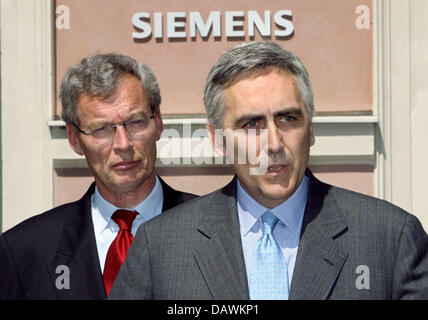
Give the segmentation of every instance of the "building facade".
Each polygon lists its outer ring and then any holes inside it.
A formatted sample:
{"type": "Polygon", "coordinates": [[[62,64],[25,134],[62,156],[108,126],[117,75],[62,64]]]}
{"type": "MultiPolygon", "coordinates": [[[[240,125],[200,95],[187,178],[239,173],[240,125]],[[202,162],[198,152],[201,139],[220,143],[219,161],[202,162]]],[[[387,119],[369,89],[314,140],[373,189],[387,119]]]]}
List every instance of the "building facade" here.
{"type": "Polygon", "coordinates": [[[255,40],[275,41],[284,48],[297,54],[307,66],[315,94],[314,132],[316,141],[311,150],[310,167],[320,180],[387,200],[416,215],[428,230],[428,205],[424,200],[428,175],[428,129],[423,122],[428,116],[428,82],[425,78],[428,62],[426,53],[428,32],[428,2],[424,0],[292,0],[288,1],[268,0],[217,0],[214,4],[199,0],[168,1],[62,0],[1,0],[1,208],[1,229],[6,230],[27,218],[61,204],[79,199],[93,180],[85,160],[73,152],[68,144],[64,123],[59,118],[61,106],[58,100],[58,88],[68,67],[77,63],[85,56],[97,53],[115,52],[129,55],[150,66],[158,77],[162,96],[161,110],[166,130],[158,144],[157,172],[176,189],[203,195],[226,184],[232,177],[231,169],[216,158],[204,133],[206,121],[202,97],[207,73],[223,51],[241,42],[255,40]]]}

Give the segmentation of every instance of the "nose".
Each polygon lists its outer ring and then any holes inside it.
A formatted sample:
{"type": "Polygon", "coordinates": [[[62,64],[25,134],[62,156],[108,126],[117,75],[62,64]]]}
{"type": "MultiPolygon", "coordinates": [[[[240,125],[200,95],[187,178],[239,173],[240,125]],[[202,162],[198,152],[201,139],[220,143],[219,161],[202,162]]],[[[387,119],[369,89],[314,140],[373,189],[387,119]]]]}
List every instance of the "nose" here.
{"type": "Polygon", "coordinates": [[[281,152],[282,152],[283,148],[283,144],[282,137],[280,134],[276,125],[271,125],[267,128],[268,132],[268,152],[274,154],[281,152]]]}
{"type": "Polygon", "coordinates": [[[132,140],[130,139],[126,130],[124,126],[120,125],[115,128],[115,132],[113,138],[113,149],[119,151],[126,151],[133,146],[132,140]]]}

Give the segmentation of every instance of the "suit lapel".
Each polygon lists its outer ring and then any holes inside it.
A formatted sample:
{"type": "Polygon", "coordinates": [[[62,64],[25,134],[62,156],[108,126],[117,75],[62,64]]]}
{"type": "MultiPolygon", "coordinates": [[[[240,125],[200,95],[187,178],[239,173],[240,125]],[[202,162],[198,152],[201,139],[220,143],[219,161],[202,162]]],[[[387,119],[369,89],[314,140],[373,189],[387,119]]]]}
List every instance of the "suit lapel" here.
{"type": "Polygon", "coordinates": [[[334,284],[347,258],[348,254],[339,244],[337,238],[348,230],[345,218],[338,207],[333,196],[328,193],[330,187],[316,179],[308,169],[307,174],[310,178],[309,183],[308,198],[302,225],[300,242],[290,291],[290,299],[328,299],[334,284]]]}
{"type": "Polygon", "coordinates": [[[233,299],[249,299],[249,293],[245,268],[245,264],[243,255],[237,209],[236,204],[236,178],[221,190],[217,191],[211,202],[207,208],[201,208],[205,213],[199,226],[197,232],[197,246],[195,250],[195,258],[214,299],[220,299],[224,300],[233,299]]]}
{"type": "Polygon", "coordinates": [[[61,274],[57,272],[58,266],[64,266],[68,268],[70,276],[70,289],[57,289],[58,296],[62,299],[104,299],[106,296],[99,261],[90,209],[91,207],[91,196],[94,192],[95,184],[92,184],[86,194],[70,208],[63,214],[68,217],[64,225],[64,229],[58,244],[57,251],[48,263],[51,276],[54,283],[61,274]]]}

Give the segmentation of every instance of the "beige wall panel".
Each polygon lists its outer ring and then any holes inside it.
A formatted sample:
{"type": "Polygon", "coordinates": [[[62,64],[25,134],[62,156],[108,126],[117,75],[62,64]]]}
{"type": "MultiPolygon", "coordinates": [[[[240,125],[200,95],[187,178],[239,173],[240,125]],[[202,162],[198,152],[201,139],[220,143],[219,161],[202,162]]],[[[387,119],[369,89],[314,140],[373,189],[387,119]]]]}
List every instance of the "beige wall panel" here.
{"type": "MultiPolygon", "coordinates": [[[[125,1],[109,0],[56,0],[57,5],[66,4],[70,10],[70,29],[56,30],[56,83],[58,88],[61,80],[69,66],[78,62],[81,58],[90,54],[114,51],[130,55],[151,66],[158,77],[163,97],[162,110],[164,114],[201,114],[205,112],[202,100],[203,88],[208,71],[224,50],[240,42],[250,40],[247,30],[247,10],[256,10],[260,16],[264,18],[264,10],[271,10],[271,35],[278,28],[273,20],[274,14],[280,10],[291,10],[293,14],[292,21],[294,28],[294,34],[286,39],[277,38],[273,35],[270,40],[276,41],[283,47],[296,53],[306,65],[310,74],[315,93],[316,112],[357,112],[370,113],[372,109],[372,29],[357,29],[356,24],[357,15],[356,8],[364,4],[372,9],[372,0],[331,0],[327,1],[313,0],[291,0],[287,1],[269,0],[218,0],[214,2],[199,0],[173,0],[153,1],[129,0],[125,1]],[[157,39],[153,36],[147,40],[134,40],[131,33],[139,30],[134,28],[131,21],[133,14],[143,11],[150,13],[153,27],[153,12],[163,12],[163,39],[157,39]],[[206,38],[202,39],[198,32],[196,38],[190,38],[188,16],[191,11],[200,12],[203,22],[207,21],[209,13],[216,10],[221,11],[221,37],[214,39],[212,33],[206,38]],[[244,38],[226,38],[225,33],[225,11],[244,11],[244,38]],[[187,36],[182,39],[169,39],[166,35],[166,12],[184,12],[186,17],[184,30],[187,36]]],[[[256,29],[255,40],[261,40],[260,35],[256,29]]],[[[60,107],[57,103],[57,113],[60,107]]]]}
{"type": "Polygon", "coordinates": [[[53,192],[54,202],[53,206],[55,207],[62,204],[78,200],[82,197],[89,187],[94,180],[92,174],[88,168],[57,168],[53,170],[53,192]]]}
{"type": "Polygon", "coordinates": [[[316,177],[322,181],[340,187],[348,189],[368,195],[373,196],[374,194],[373,173],[374,167],[370,165],[312,165],[310,167],[316,177]]]}

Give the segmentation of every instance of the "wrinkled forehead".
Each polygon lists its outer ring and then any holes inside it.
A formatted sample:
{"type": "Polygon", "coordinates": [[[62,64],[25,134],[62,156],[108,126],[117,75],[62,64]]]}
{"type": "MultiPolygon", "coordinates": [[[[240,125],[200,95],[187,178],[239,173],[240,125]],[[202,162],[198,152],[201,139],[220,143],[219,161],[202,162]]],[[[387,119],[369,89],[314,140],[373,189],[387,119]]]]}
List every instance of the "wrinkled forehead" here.
{"type": "Polygon", "coordinates": [[[131,74],[124,73],[110,79],[101,85],[100,84],[94,85],[88,84],[84,85],[78,98],[79,101],[83,96],[85,96],[97,99],[100,101],[104,101],[106,102],[117,97],[125,88],[130,88],[133,90],[139,90],[141,89],[144,93],[144,89],[140,79],[131,74]]]}
{"type": "Polygon", "coordinates": [[[123,109],[122,113],[134,111],[137,109],[142,112],[149,113],[151,110],[149,97],[145,92],[138,78],[131,76],[124,77],[118,81],[114,91],[109,96],[101,96],[93,94],[82,93],[79,97],[77,105],[77,113],[79,121],[82,115],[89,116],[93,114],[105,113],[115,109],[123,109]]]}
{"type": "Polygon", "coordinates": [[[235,78],[223,92],[223,99],[225,107],[225,111],[224,115],[228,114],[231,108],[233,113],[237,111],[249,113],[254,112],[256,113],[262,110],[273,114],[281,109],[288,108],[299,109],[302,114],[306,113],[304,104],[300,96],[297,82],[293,74],[277,69],[261,69],[246,75],[242,75],[238,78],[235,78]]]}
{"type": "Polygon", "coordinates": [[[244,70],[238,71],[226,81],[224,85],[224,89],[226,89],[232,86],[238,82],[247,79],[255,78],[261,76],[267,75],[273,72],[281,73],[285,73],[292,74],[284,70],[274,66],[267,66],[265,67],[261,67],[253,68],[248,70],[244,70]]]}
{"type": "Polygon", "coordinates": [[[301,103],[302,99],[297,80],[295,75],[288,71],[284,69],[278,67],[272,66],[265,67],[261,67],[243,71],[238,73],[226,82],[223,88],[223,95],[225,90],[231,87],[241,81],[250,79],[254,79],[258,77],[269,75],[270,73],[274,72],[280,75],[284,75],[289,77],[293,80],[292,84],[295,90],[296,97],[299,99],[299,103],[301,103]]]}

